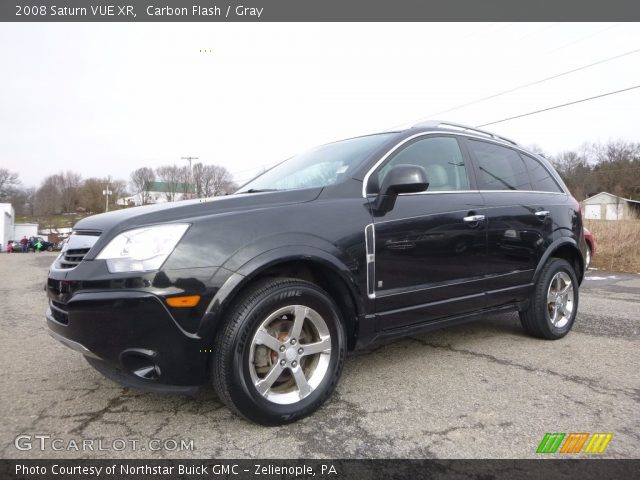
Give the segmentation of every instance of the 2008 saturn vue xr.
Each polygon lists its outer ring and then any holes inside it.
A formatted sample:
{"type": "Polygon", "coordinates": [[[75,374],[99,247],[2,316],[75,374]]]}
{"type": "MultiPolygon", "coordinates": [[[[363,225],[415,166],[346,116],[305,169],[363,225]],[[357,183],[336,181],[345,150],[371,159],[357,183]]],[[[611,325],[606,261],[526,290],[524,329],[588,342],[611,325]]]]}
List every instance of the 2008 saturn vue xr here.
{"type": "Polygon", "coordinates": [[[349,139],[321,146],[281,163],[229,196],[126,209],[79,220],[67,245],[51,267],[48,280],[49,307],[46,316],[51,335],[82,354],[97,371],[123,384],[150,390],[189,392],[211,380],[221,399],[237,414],[262,424],[282,424],[312,413],[330,396],[339,379],[347,351],[382,340],[482,318],[497,311],[518,310],[525,331],[543,339],[556,339],[568,334],[576,317],[586,251],[580,208],[548,161],[507,139],[488,132],[453,124],[429,122],[408,129],[349,139]]]}

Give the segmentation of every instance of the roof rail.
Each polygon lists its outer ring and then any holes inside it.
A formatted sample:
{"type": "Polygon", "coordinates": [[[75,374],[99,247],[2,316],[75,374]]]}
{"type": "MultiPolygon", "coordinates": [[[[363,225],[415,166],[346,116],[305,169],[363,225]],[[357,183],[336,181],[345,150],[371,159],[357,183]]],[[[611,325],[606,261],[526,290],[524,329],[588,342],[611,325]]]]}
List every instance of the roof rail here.
{"type": "Polygon", "coordinates": [[[426,128],[451,127],[455,129],[459,129],[465,131],[470,131],[481,134],[490,138],[495,139],[501,140],[512,144],[518,146],[518,143],[506,137],[501,136],[494,133],[479,129],[478,128],[460,124],[451,122],[435,120],[427,120],[429,121],[420,122],[412,126],[412,128],[426,128]]]}

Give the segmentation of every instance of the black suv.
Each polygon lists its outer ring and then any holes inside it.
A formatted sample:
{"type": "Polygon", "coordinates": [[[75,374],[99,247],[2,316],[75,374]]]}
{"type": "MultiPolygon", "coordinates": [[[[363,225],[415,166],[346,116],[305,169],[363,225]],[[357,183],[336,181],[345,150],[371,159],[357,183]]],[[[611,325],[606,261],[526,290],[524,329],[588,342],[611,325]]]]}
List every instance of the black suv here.
{"type": "Polygon", "coordinates": [[[37,251],[35,250],[46,251],[52,252],[55,248],[55,244],[46,240],[42,237],[33,237],[30,241],[29,250],[37,251]],[[40,248],[37,248],[38,241],[40,244],[40,248]]]}
{"type": "Polygon", "coordinates": [[[347,351],[388,339],[478,319],[499,311],[518,310],[525,331],[540,338],[557,339],[567,334],[575,320],[586,251],[580,208],[548,161],[495,134],[450,123],[428,122],[403,130],[354,138],[321,146],[281,163],[229,196],[126,209],[79,220],[73,234],[49,271],[47,324],[53,337],[85,355],[90,364],[106,376],[125,385],[156,391],[191,392],[211,380],[221,399],[237,414],[262,424],[282,424],[312,413],[330,396],[339,379],[347,351]]]}

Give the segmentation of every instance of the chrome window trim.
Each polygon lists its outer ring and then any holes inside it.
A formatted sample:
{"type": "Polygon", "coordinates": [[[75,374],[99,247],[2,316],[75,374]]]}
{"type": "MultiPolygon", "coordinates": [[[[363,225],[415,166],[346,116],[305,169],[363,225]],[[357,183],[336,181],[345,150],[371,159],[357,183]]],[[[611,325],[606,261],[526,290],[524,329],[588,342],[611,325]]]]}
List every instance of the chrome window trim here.
{"type": "Polygon", "coordinates": [[[424,127],[453,129],[457,131],[472,131],[485,136],[487,138],[505,141],[513,145],[518,145],[518,143],[513,140],[503,136],[478,128],[457,123],[437,120],[430,120],[414,124],[412,128],[426,128],[424,127]]]}
{"type": "MultiPolygon", "coordinates": [[[[486,142],[513,149],[535,158],[535,155],[517,146],[507,142],[461,132],[432,131],[417,133],[406,138],[395,145],[384,154],[367,172],[363,180],[362,193],[362,198],[367,198],[366,186],[372,173],[397,150],[406,143],[416,138],[432,135],[449,136],[462,136],[486,142]]],[[[516,192],[520,193],[524,192],[568,195],[568,192],[563,190],[562,184],[558,184],[564,192],[553,192],[526,190],[470,190],[419,192],[417,194],[456,193],[473,192],[516,192]]],[[[539,162],[556,181],[558,183],[555,175],[541,162],[539,162]]],[[[417,195],[415,194],[408,194],[409,195],[417,195]]]]}
{"type": "MultiPolygon", "coordinates": [[[[448,190],[446,191],[427,191],[412,193],[402,193],[397,195],[400,196],[422,195],[445,194],[458,194],[481,193],[516,193],[520,194],[523,193],[546,194],[559,195],[566,196],[567,194],[563,192],[553,192],[533,190],[457,190],[448,190]]],[[[367,194],[370,195],[377,195],[375,194],[367,194]]]]}
{"type": "MultiPolygon", "coordinates": [[[[524,193],[531,194],[537,194],[554,195],[567,196],[567,193],[561,192],[553,192],[533,190],[456,190],[448,190],[446,191],[427,191],[412,193],[401,193],[397,196],[431,195],[438,194],[460,194],[505,193],[516,193],[520,194],[524,193]]],[[[377,194],[371,193],[366,197],[378,195],[377,194]]]]}

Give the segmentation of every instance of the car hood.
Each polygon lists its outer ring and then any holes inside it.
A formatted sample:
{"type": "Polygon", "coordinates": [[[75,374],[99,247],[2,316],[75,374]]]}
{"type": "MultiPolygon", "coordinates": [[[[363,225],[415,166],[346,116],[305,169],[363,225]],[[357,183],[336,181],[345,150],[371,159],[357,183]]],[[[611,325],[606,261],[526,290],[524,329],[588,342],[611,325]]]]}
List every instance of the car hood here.
{"type": "Polygon", "coordinates": [[[240,194],[202,199],[189,200],[122,209],[85,218],[76,223],[74,227],[74,231],[91,231],[106,232],[115,228],[118,232],[139,226],[191,219],[195,217],[268,208],[277,206],[311,201],[317,198],[321,192],[322,188],[245,194],[240,194]]]}

